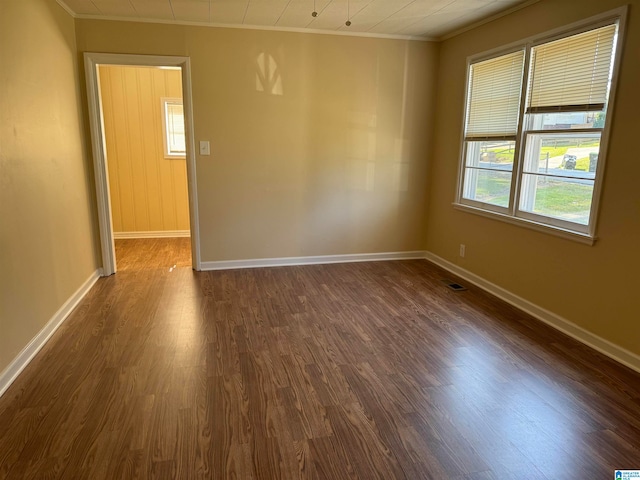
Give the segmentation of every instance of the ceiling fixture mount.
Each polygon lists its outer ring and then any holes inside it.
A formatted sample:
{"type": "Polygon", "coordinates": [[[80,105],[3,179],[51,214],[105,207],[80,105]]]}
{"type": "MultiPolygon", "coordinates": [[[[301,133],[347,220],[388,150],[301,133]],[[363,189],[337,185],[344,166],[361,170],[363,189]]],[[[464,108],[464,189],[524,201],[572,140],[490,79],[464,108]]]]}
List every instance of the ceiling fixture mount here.
{"type": "Polygon", "coordinates": [[[345,23],[346,26],[348,27],[352,24],[350,20],[350,4],[349,0],[347,0],[347,20],[345,23]]]}
{"type": "Polygon", "coordinates": [[[311,16],[315,18],[316,17],[318,16],[318,13],[316,9],[316,1],[314,0],[313,5],[313,10],[311,14],[311,16]]]}

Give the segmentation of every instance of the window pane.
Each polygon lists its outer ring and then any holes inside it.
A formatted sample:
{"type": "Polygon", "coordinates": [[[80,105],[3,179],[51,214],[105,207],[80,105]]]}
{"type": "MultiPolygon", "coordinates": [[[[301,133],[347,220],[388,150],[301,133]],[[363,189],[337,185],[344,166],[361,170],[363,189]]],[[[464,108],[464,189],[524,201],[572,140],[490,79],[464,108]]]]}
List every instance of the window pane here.
{"type": "Polygon", "coordinates": [[[549,175],[566,176],[576,178],[595,179],[595,175],[600,146],[600,132],[581,134],[530,134],[526,136],[524,167],[524,173],[542,173],[549,175]]]}
{"type": "Polygon", "coordinates": [[[183,105],[177,101],[165,101],[165,114],[166,136],[166,146],[167,150],[166,154],[171,155],[184,155],[186,151],[185,131],[184,122],[183,105]]]}
{"type": "Polygon", "coordinates": [[[573,178],[575,179],[551,177],[541,175],[523,174],[519,210],[586,225],[588,225],[593,194],[594,180],[573,178]]]}
{"type": "Polygon", "coordinates": [[[171,139],[171,144],[170,149],[171,153],[179,154],[182,153],[182,154],[186,153],[186,149],[185,140],[184,134],[180,135],[173,135],[171,139]]]}
{"type": "Polygon", "coordinates": [[[529,130],[557,130],[561,129],[565,130],[579,128],[603,128],[605,123],[606,114],[603,112],[589,111],[591,112],[573,112],[553,113],[535,114],[529,115],[529,130]]]}
{"type": "Polygon", "coordinates": [[[508,171],[485,170],[473,168],[466,168],[465,173],[463,193],[463,197],[472,200],[508,208],[512,174],[508,171]]]}
{"type": "Polygon", "coordinates": [[[480,142],[467,142],[466,159],[466,165],[483,168],[488,168],[498,170],[506,170],[511,171],[513,168],[515,145],[515,141],[484,141],[480,142]]]}

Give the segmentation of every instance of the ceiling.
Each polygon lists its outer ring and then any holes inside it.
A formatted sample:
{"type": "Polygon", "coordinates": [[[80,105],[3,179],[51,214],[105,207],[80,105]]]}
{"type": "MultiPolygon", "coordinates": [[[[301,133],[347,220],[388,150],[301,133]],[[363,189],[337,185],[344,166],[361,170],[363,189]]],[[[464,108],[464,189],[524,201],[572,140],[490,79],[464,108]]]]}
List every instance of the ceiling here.
{"type": "Polygon", "coordinates": [[[189,23],[253,27],[266,27],[282,29],[305,29],[346,33],[421,37],[431,39],[437,39],[468,25],[530,3],[532,0],[56,0],[77,17],[154,21],[176,23],[189,23]],[[349,27],[344,24],[348,17],[352,23],[349,27]],[[311,14],[314,8],[319,14],[314,18],[311,14]]]}

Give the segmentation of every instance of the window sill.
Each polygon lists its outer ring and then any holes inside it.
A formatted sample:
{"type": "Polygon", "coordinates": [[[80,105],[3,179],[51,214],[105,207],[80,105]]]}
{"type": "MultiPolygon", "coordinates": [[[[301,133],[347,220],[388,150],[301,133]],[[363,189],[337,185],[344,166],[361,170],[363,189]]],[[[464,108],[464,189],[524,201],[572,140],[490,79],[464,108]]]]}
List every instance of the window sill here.
{"type": "Polygon", "coordinates": [[[505,222],[522,227],[549,234],[580,243],[593,246],[596,240],[596,238],[589,235],[572,231],[521,218],[482,209],[454,202],[453,205],[455,209],[466,212],[505,222]]]}

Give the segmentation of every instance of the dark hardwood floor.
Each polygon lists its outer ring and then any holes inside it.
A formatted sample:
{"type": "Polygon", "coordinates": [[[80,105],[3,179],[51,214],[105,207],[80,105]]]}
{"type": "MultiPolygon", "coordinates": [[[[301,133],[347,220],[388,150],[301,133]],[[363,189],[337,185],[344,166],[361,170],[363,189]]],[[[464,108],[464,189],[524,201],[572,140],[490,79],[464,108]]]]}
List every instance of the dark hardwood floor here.
{"type": "Polygon", "coordinates": [[[427,262],[420,260],[256,269],[197,273],[188,268],[128,268],[100,281],[0,400],[0,478],[15,479],[384,479],[610,479],[617,468],[640,468],[640,376],[480,291],[452,292],[439,280],[450,276],[427,262]]]}

